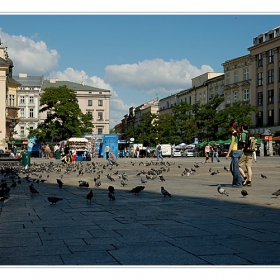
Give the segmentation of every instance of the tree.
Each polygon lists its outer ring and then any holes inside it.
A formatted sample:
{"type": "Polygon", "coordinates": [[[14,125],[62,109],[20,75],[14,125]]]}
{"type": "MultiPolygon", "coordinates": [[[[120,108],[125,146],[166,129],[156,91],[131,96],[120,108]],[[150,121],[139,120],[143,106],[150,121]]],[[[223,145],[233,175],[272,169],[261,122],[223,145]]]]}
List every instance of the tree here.
{"type": "Polygon", "coordinates": [[[88,113],[83,114],[79,106],[77,98],[75,92],[65,86],[61,86],[57,88],[54,87],[46,88],[44,92],[41,97],[40,102],[41,109],[38,111],[41,113],[47,111],[48,113],[47,118],[41,123],[39,123],[38,127],[29,133],[29,137],[36,136],[39,141],[44,141],[55,136],[59,137],[62,139],[67,139],[71,137],[81,137],[83,134],[92,133],[92,128],[94,127],[92,123],[92,115],[88,113]]]}

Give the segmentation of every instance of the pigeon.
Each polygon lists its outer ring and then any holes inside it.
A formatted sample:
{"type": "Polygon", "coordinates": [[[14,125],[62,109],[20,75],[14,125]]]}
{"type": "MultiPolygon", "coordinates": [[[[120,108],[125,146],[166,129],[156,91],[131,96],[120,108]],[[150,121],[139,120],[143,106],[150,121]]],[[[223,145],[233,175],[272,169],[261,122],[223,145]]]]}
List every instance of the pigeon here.
{"type": "Polygon", "coordinates": [[[111,181],[115,181],[114,178],[112,178],[110,174],[107,174],[107,178],[111,181]]]}
{"type": "Polygon", "coordinates": [[[148,183],[146,182],[148,181],[143,178],[141,178],[141,183],[143,184],[148,183]]]}
{"type": "Polygon", "coordinates": [[[220,186],[219,185],[217,189],[220,194],[223,195],[229,196],[230,195],[226,192],[227,191],[220,186]]]}
{"type": "Polygon", "coordinates": [[[108,196],[110,200],[115,200],[114,190],[115,190],[113,186],[109,186],[108,189],[109,193],[108,191],[108,196]]]}
{"type": "Polygon", "coordinates": [[[50,203],[51,201],[51,204],[55,204],[59,201],[64,199],[63,198],[53,197],[49,197],[47,198],[50,203]]]}
{"type": "Polygon", "coordinates": [[[89,187],[89,183],[85,181],[80,181],[82,180],[78,181],[79,183],[79,187],[87,187],[88,188],[89,187]]]}
{"type": "Polygon", "coordinates": [[[39,194],[39,193],[33,186],[33,184],[31,184],[29,188],[32,195],[35,194],[39,194]]]}
{"type": "Polygon", "coordinates": [[[127,182],[126,184],[124,180],[121,180],[121,184],[123,187],[127,185],[127,182]]]}
{"type": "Polygon", "coordinates": [[[92,190],[87,194],[86,198],[88,202],[88,200],[89,200],[91,204],[91,199],[93,198],[93,194],[92,190]]]}
{"type": "Polygon", "coordinates": [[[225,166],[224,165],[224,170],[228,172],[231,171],[225,166]]]}
{"type": "Polygon", "coordinates": [[[247,196],[248,194],[249,193],[245,190],[241,190],[241,193],[243,197],[247,196]]]}
{"type": "Polygon", "coordinates": [[[171,195],[168,191],[163,188],[165,187],[161,187],[161,192],[165,198],[167,196],[171,197],[171,195]]]}
{"type": "Polygon", "coordinates": [[[280,189],[278,189],[278,190],[272,193],[272,195],[279,197],[280,195],[280,189]]]}
{"type": "Polygon", "coordinates": [[[145,187],[143,186],[138,186],[134,188],[129,192],[135,193],[133,194],[138,194],[142,191],[143,191],[145,187]]]}
{"type": "Polygon", "coordinates": [[[59,187],[60,188],[62,188],[63,184],[64,183],[60,180],[62,179],[57,178],[56,180],[59,187]]]}
{"type": "Polygon", "coordinates": [[[159,176],[160,180],[161,181],[165,181],[165,178],[161,175],[159,176]]]}
{"type": "Polygon", "coordinates": [[[261,173],[261,178],[267,179],[267,176],[266,176],[262,174],[261,173]]]}

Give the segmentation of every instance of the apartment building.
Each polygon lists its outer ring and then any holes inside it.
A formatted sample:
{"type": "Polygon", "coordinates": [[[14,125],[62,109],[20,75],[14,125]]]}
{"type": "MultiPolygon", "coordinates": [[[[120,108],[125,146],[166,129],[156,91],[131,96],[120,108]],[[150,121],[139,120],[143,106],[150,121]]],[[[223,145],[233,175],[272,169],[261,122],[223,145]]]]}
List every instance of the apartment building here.
{"type": "Polygon", "coordinates": [[[280,48],[280,26],[269,31],[259,35],[253,39],[253,46],[249,47],[248,49],[250,53],[252,64],[252,89],[254,93],[252,96],[251,105],[257,106],[257,112],[253,117],[254,129],[256,133],[262,133],[266,128],[270,128],[271,132],[276,135],[280,135],[280,100],[279,96],[280,92],[280,58],[279,54],[280,48]]]}
{"type": "Polygon", "coordinates": [[[19,117],[19,121],[15,129],[16,132],[14,137],[17,145],[24,145],[28,141],[28,137],[30,130],[36,129],[40,120],[40,115],[39,111],[40,103],[40,95],[43,83],[43,76],[29,76],[25,73],[21,73],[13,78],[21,84],[18,88],[18,97],[19,117]]]}
{"type": "MultiPolygon", "coordinates": [[[[52,79],[43,81],[42,94],[46,88],[53,87],[66,86],[70,89],[74,91],[77,97],[79,106],[81,110],[84,114],[87,113],[91,113],[93,118],[92,122],[94,126],[92,134],[109,134],[110,102],[110,90],[102,89],[89,86],[86,85],[82,82],[81,84],[67,81],[60,81],[57,79],[52,79]]],[[[46,119],[48,112],[43,112],[40,117],[40,121],[44,121],[46,119]]]]}
{"type": "Polygon", "coordinates": [[[229,60],[223,63],[222,65],[224,69],[224,98],[225,96],[224,104],[225,108],[231,107],[235,102],[242,101],[243,106],[252,104],[253,96],[251,84],[252,84],[251,75],[252,70],[251,59],[251,55],[247,55],[240,57],[229,60]]]}
{"type": "Polygon", "coordinates": [[[12,70],[14,66],[12,61],[9,57],[6,49],[0,40],[0,149],[4,150],[5,147],[12,144],[12,139],[14,135],[14,129],[17,124],[19,120],[18,114],[17,93],[17,89],[20,84],[13,78],[13,74],[12,70]]]}

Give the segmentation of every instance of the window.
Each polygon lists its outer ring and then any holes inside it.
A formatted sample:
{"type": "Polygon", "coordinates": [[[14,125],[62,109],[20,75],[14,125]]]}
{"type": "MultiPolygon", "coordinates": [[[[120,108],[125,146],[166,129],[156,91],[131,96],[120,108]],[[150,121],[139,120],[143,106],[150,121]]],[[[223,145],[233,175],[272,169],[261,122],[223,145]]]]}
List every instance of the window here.
{"type": "Polygon", "coordinates": [[[268,125],[274,125],[274,110],[268,110],[268,125]]]}
{"type": "Polygon", "coordinates": [[[15,106],[15,96],[12,94],[10,94],[9,97],[9,106],[15,106]]]}
{"type": "Polygon", "coordinates": [[[263,54],[261,53],[262,54],[258,54],[258,64],[259,68],[261,66],[263,66],[263,54]]]}
{"type": "Polygon", "coordinates": [[[274,103],[274,90],[272,89],[273,90],[268,90],[268,104],[270,104],[274,103]]]}
{"type": "Polygon", "coordinates": [[[234,98],[233,102],[236,103],[238,100],[238,92],[236,91],[233,92],[234,98]]]}
{"type": "Polygon", "coordinates": [[[274,83],[274,69],[270,69],[272,70],[268,70],[268,83],[274,83]]]}
{"type": "Polygon", "coordinates": [[[263,112],[261,111],[259,111],[257,115],[257,126],[258,126],[262,127],[263,125],[263,112]]]}
{"type": "Polygon", "coordinates": [[[20,108],[20,118],[25,118],[25,109],[24,108],[20,108]]]}
{"type": "Polygon", "coordinates": [[[20,101],[21,105],[23,103],[25,103],[25,96],[20,96],[20,101]]]}
{"type": "Polygon", "coordinates": [[[236,70],[234,73],[234,83],[237,83],[238,81],[238,73],[236,70]]]}
{"type": "Polygon", "coordinates": [[[30,104],[34,104],[34,96],[29,96],[29,102],[30,104]]]}
{"type": "Polygon", "coordinates": [[[23,136],[24,136],[24,130],[25,132],[24,127],[25,126],[21,126],[20,129],[20,135],[23,136]]]}
{"type": "Polygon", "coordinates": [[[103,112],[98,112],[98,120],[103,120],[103,112]]]}
{"type": "Polygon", "coordinates": [[[249,79],[249,69],[247,68],[245,69],[243,69],[243,80],[245,81],[249,79]]]}
{"type": "Polygon", "coordinates": [[[258,83],[257,81],[258,84],[256,85],[260,86],[263,85],[263,72],[260,72],[256,75],[258,75],[258,83]]]}
{"type": "Polygon", "coordinates": [[[33,130],[34,129],[32,125],[30,128],[29,126],[29,131],[33,130]]]}
{"type": "Polygon", "coordinates": [[[102,134],[103,132],[102,128],[98,128],[98,134],[102,134]]]}
{"type": "Polygon", "coordinates": [[[269,50],[268,53],[268,63],[273,63],[274,61],[274,54],[273,50],[269,50]]]}
{"type": "Polygon", "coordinates": [[[92,116],[92,111],[87,111],[87,115],[88,114],[92,116]]]}
{"type": "Polygon", "coordinates": [[[52,111],[47,111],[47,118],[51,118],[51,114],[52,116],[51,112],[52,111]]]}
{"type": "Polygon", "coordinates": [[[103,100],[98,100],[98,106],[103,106],[103,100]]]}
{"type": "Polygon", "coordinates": [[[259,106],[263,105],[263,92],[258,92],[258,105],[261,105],[259,106]]]}
{"type": "Polygon", "coordinates": [[[88,106],[92,106],[92,100],[88,100],[88,106]]]}
{"type": "Polygon", "coordinates": [[[244,89],[243,92],[243,101],[248,101],[249,99],[249,89],[244,89]]]}
{"type": "Polygon", "coordinates": [[[230,104],[230,93],[227,93],[226,96],[226,104],[230,104]]]}
{"type": "Polygon", "coordinates": [[[34,116],[34,109],[30,108],[29,111],[29,118],[33,118],[34,116]]]}
{"type": "Polygon", "coordinates": [[[228,72],[226,75],[226,85],[229,85],[230,83],[230,75],[228,72]]]}

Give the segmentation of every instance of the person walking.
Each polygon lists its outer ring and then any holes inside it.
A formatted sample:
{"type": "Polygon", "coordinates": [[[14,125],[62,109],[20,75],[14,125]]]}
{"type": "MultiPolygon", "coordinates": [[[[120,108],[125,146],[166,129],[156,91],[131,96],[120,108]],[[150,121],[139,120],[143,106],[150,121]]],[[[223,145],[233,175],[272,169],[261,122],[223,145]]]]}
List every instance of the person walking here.
{"type": "Polygon", "coordinates": [[[45,148],[45,155],[46,159],[49,159],[50,157],[50,153],[51,151],[49,145],[47,144],[45,148]]]}
{"type": "Polygon", "coordinates": [[[204,150],[205,154],[205,163],[209,163],[210,152],[211,148],[209,143],[208,142],[205,146],[204,150]]]}
{"type": "Polygon", "coordinates": [[[240,139],[240,132],[236,122],[232,121],[231,121],[229,125],[229,129],[230,129],[232,133],[231,136],[231,144],[230,144],[228,152],[225,158],[226,159],[228,159],[229,155],[231,156],[231,160],[230,169],[233,179],[232,180],[232,187],[241,187],[242,185],[242,180],[239,168],[239,159],[241,158],[242,154],[242,145],[240,139]]]}
{"type": "Polygon", "coordinates": [[[163,159],[162,154],[161,145],[159,142],[157,146],[156,145],[157,157],[157,161],[158,161],[160,157],[162,161],[163,159]]]}
{"type": "Polygon", "coordinates": [[[211,148],[212,152],[211,162],[213,163],[214,159],[215,157],[218,163],[219,161],[220,163],[220,160],[218,156],[218,147],[216,143],[217,142],[214,142],[211,148]]]}
{"type": "Polygon", "coordinates": [[[248,151],[245,146],[246,139],[246,135],[249,133],[248,130],[248,124],[246,123],[242,123],[241,126],[241,131],[242,151],[242,155],[240,159],[239,160],[239,170],[244,180],[242,184],[243,186],[247,186],[251,187],[252,185],[251,180],[252,182],[252,165],[253,155],[254,151],[248,151]],[[247,177],[242,167],[245,166],[247,171],[247,177]]]}
{"type": "Polygon", "coordinates": [[[106,158],[108,161],[109,157],[109,151],[110,149],[108,143],[105,148],[106,158]]]}

